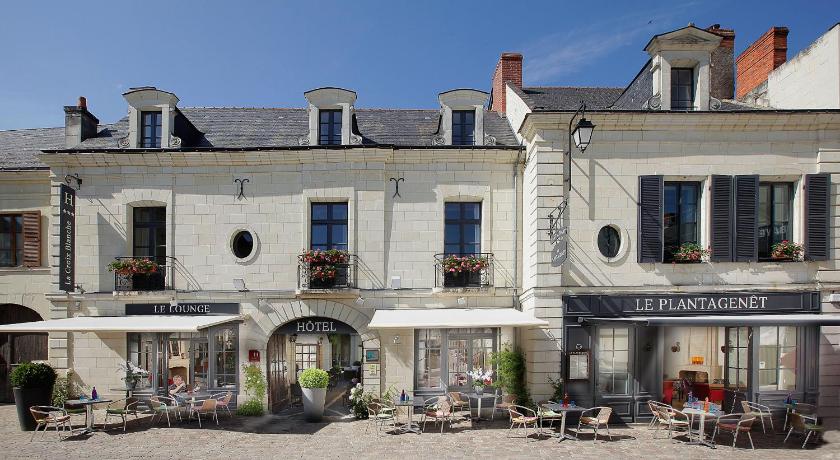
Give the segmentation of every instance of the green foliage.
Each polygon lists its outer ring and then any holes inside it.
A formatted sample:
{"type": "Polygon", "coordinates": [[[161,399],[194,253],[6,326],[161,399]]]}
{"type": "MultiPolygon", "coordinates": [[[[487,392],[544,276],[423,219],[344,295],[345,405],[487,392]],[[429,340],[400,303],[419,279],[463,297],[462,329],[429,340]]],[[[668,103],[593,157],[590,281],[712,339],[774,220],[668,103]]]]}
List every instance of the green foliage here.
{"type": "Polygon", "coordinates": [[[358,419],[367,419],[369,416],[367,405],[371,403],[374,397],[373,393],[365,391],[363,385],[360,383],[351,389],[349,398],[351,403],[354,416],[358,419]]]}
{"type": "Polygon", "coordinates": [[[494,386],[501,388],[507,393],[515,396],[516,400],[516,404],[528,407],[535,407],[525,381],[526,367],[526,362],[524,353],[518,347],[512,348],[509,344],[505,344],[502,350],[492,354],[492,363],[497,369],[497,380],[494,386]]]}
{"type": "Polygon", "coordinates": [[[237,406],[236,414],[240,416],[260,416],[264,415],[265,411],[261,400],[251,399],[237,406]]]}
{"type": "Polygon", "coordinates": [[[303,371],[298,379],[299,383],[302,388],[327,388],[329,381],[329,376],[327,372],[321,369],[314,368],[310,368],[303,371]]]}
{"type": "Polygon", "coordinates": [[[264,414],[264,407],[263,402],[266,395],[267,383],[260,367],[255,364],[243,364],[242,368],[245,375],[244,385],[247,401],[237,406],[237,414],[247,416],[259,416],[264,414]]]}
{"type": "Polygon", "coordinates": [[[399,397],[399,393],[393,385],[390,385],[381,395],[381,401],[393,401],[399,397]]]}
{"type": "Polygon", "coordinates": [[[60,407],[64,407],[65,401],[75,396],[75,392],[73,380],[73,372],[69,370],[65,376],[57,377],[53,388],[52,401],[53,406],[60,407]]]}
{"type": "Polygon", "coordinates": [[[552,377],[548,377],[548,381],[553,390],[553,393],[550,400],[556,402],[560,402],[564,399],[565,393],[564,382],[562,378],[554,379],[552,377]]]}
{"type": "Polygon", "coordinates": [[[36,388],[52,388],[57,378],[57,374],[49,364],[43,363],[32,363],[31,362],[21,364],[12,371],[10,378],[12,385],[23,389],[36,388]]]}

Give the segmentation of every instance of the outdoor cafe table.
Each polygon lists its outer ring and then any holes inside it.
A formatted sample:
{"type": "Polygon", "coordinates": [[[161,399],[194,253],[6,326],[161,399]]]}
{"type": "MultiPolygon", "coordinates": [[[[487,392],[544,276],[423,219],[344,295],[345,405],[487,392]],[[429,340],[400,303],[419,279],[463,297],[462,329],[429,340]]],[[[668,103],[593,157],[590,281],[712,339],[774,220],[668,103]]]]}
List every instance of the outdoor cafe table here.
{"type": "Polygon", "coordinates": [[[715,418],[722,414],[717,412],[707,412],[702,409],[686,408],[681,411],[690,417],[689,433],[691,432],[695,415],[699,415],[700,418],[698,430],[698,441],[690,441],[689,444],[700,445],[704,445],[715,449],[715,442],[706,440],[704,431],[705,429],[705,420],[707,416],[715,418]]]}
{"type": "Polygon", "coordinates": [[[543,407],[556,412],[561,413],[561,428],[559,436],[559,441],[562,441],[566,439],[574,440],[574,437],[566,434],[566,420],[568,412],[582,412],[588,410],[587,408],[574,405],[565,405],[558,403],[544,404],[543,407]]]}
{"type": "Polygon", "coordinates": [[[86,411],[86,424],[85,433],[92,433],[94,430],[94,420],[93,405],[96,404],[114,402],[109,399],[96,398],[98,399],[78,399],[65,401],[66,405],[79,406],[84,406],[86,411]]]}
{"type": "MultiPolygon", "coordinates": [[[[477,421],[483,420],[481,415],[482,409],[482,399],[491,399],[495,402],[496,395],[493,393],[484,393],[480,394],[476,393],[470,393],[466,395],[472,400],[475,399],[477,400],[477,406],[470,406],[473,407],[477,407],[476,417],[473,419],[477,421]]],[[[494,412],[496,407],[493,407],[494,412]]],[[[495,406],[495,404],[492,405],[495,406]]]]}
{"type": "Polygon", "coordinates": [[[406,407],[407,419],[406,423],[399,427],[398,430],[402,433],[407,433],[409,432],[419,434],[421,433],[420,426],[413,421],[414,409],[414,399],[409,399],[402,401],[398,398],[398,399],[393,400],[393,405],[397,408],[402,407],[406,407]]]}

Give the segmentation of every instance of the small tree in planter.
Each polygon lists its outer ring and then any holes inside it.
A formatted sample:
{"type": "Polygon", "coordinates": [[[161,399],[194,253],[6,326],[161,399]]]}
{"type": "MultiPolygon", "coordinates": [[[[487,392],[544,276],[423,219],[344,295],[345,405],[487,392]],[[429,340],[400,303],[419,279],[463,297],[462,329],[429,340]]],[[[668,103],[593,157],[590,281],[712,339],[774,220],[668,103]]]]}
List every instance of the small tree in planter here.
{"type": "Polygon", "coordinates": [[[674,262],[689,263],[698,263],[710,255],[710,251],[703,248],[697,243],[690,242],[688,243],[683,243],[674,254],[674,262]]]}
{"type": "Polygon", "coordinates": [[[10,374],[20,427],[22,431],[31,431],[35,429],[35,421],[29,411],[30,406],[50,405],[52,397],[53,387],[57,378],[56,372],[48,363],[30,363],[19,364],[10,374]]]}
{"type": "Polygon", "coordinates": [[[784,239],[783,241],[775,244],[771,247],[771,257],[775,260],[784,260],[797,261],[801,260],[804,252],[802,245],[784,239]]]}
{"type": "Polygon", "coordinates": [[[320,422],[323,416],[326,393],[326,389],[329,382],[329,375],[325,370],[314,368],[303,370],[299,378],[299,383],[302,389],[302,395],[304,410],[304,414],[307,421],[312,422],[320,422]]]}

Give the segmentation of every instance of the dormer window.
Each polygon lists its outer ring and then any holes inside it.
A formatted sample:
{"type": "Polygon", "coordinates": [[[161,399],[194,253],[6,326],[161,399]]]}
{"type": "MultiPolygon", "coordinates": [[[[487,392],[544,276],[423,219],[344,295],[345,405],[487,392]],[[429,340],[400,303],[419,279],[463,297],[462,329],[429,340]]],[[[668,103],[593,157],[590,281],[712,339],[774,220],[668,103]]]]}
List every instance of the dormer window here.
{"type": "Polygon", "coordinates": [[[682,67],[671,67],[671,110],[694,110],[694,69],[682,67]]]}
{"type": "Polygon", "coordinates": [[[162,115],[160,111],[143,111],[141,114],[141,148],[161,148],[162,128],[162,115]]]}
{"type": "Polygon", "coordinates": [[[342,110],[338,109],[339,110],[319,110],[319,138],[318,145],[342,145],[342,110]]]}
{"type": "Polygon", "coordinates": [[[452,110],[452,145],[474,145],[475,123],[475,110],[452,110]]]}

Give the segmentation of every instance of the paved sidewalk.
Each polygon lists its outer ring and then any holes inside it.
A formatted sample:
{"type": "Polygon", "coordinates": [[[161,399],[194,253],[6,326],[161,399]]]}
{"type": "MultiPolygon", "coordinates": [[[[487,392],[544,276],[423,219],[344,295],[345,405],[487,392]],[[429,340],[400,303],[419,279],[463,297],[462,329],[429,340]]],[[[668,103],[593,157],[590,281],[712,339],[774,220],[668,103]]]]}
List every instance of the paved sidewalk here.
{"type": "MultiPolygon", "coordinates": [[[[840,432],[826,432],[826,442],[802,451],[800,437],[782,447],[782,435],[762,435],[760,430],[752,432],[757,450],[749,451],[747,439],[739,440],[739,448],[731,449],[731,437],[721,437],[719,449],[687,445],[681,440],[653,439],[653,432],[640,425],[611,428],[613,439],[593,442],[591,432],[582,437],[583,441],[566,441],[562,443],[546,437],[538,439],[509,438],[505,421],[479,422],[472,430],[468,422],[461,422],[439,434],[439,426],[429,426],[426,434],[378,434],[368,422],[330,416],[330,423],[306,424],[298,415],[251,418],[221,416],[219,427],[211,422],[200,429],[196,423],[174,423],[171,429],[163,421],[152,428],[149,416],[130,421],[128,431],[123,433],[121,427],[98,432],[88,437],[75,437],[58,443],[52,431],[29,442],[30,433],[19,432],[14,405],[0,406],[0,435],[3,451],[0,458],[110,458],[212,459],[269,458],[380,458],[405,460],[415,458],[490,458],[586,458],[590,459],[661,458],[697,459],[720,458],[788,459],[799,458],[840,458],[840,432]]],[[[97,414],[97,424],[104,420],[104,415],[97,414]]]]}

